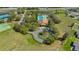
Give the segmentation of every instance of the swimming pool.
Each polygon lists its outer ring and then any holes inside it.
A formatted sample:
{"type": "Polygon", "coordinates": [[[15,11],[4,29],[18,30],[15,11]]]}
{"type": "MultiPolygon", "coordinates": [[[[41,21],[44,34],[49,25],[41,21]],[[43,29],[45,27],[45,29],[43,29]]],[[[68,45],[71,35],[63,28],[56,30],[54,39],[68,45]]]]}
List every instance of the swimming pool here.
{"type": "Polygon", "coordinates": [[[40,15],[37,17],[38,21],[40,21],[45,20],[48,16],[49,15],[40,15]]]}
{"type": "Polygon", "coordinates": [[[2,20],[9,17],[11,15],[7,14],[3,14],[5,15],[0,15],[0,20],[2,20]]]}
{"type": "Polygon", "coordinates": [[[0,32],[5,31],[11,28],[12,27],[7,24],[0,24],[0,32]]]}

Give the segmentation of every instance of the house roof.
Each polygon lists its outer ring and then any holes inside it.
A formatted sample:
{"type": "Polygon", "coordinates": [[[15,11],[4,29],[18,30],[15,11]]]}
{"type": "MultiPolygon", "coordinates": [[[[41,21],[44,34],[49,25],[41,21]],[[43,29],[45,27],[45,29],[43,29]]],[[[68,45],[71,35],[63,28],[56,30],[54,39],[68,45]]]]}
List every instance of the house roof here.
{"type": "Polygon", "coordinates": [[[48,19],[46,19],[42,21],[42,25],[44,25],[48,24],[48,19]]]}
{"type": "Polygon", "coordinates": [[[47,17],[49,16],[45,15],[40,15],[36,18],[38,18],[38,22],[40,25],[44,25],[48,24],[48,20],[47,17]]]}

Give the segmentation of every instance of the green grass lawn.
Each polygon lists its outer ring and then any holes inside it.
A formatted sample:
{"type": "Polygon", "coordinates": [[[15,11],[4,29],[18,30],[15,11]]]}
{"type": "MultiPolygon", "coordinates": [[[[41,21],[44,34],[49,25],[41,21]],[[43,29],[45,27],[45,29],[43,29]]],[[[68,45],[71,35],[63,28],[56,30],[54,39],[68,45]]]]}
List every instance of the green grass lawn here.
{"type": "Polygon", "coordinates": [[[71,51],[71,46],[70,46],[72,42],[73,42],[77,39],[76,38],[74,34],[74,31],[70,31],[69,34],[69,35],[64,42],[63,45],[64,50],[69,51],[71,51]]]}
{"type": "Polygon", "coordinates": [[[65,31],[69,31],[71,29],[67,26],[70,24],[74,22],[75,23],[79,23],[79,20],[76,20],[71,18],[67,16],[63,13],[61,14],[56,14],[57,16],[61,21],[61,23],[55,25],[58,29],[60,34],[59,37],[61,37],[64,33],[65,31]]]}
{"type": "Polygon", "coordinates": [[[69,51],[71,50],[71,46],[70,45],[72,41],[73,43],[76,39],[72,30],[70,30],[72,29],[68,27],[68,25],[74,22],[74,23],[78,23],[79,25],[79,20],[72,19],[72,18],[67,16],[63,13],[61,14],[56,14],[57,16],[61,21],[61,23],[55,25],[59,31],[60,34],[59,37],[63,37],[62,36],[65,32],[69,32],[70,34],[68,35],[70,35],[64,42],[63,46],[62,46],[64,50],[69,51]]]}
{"type": "MultiPolygon", "coordinates": [[[[41,50],[45,51],[46,49],[46,51],[51,50],[56,50],[57,48],[55,45],[59,44],[58,43],[56,43],[52,45],[49,46],[42,44],[37,43],[34,39],[33,41],[32,35],[30,34],[23,35],[23,34],[16,32],[12,29],[6,31],[5,32],[1,32],[0,35],[0,51],[25,51],[29,50],[34,51],[35,50],[36,51],[40,50],[43,51],[41,50]],[[54,46],[55,46],[55,47],[54,48],[54,46]]],[[[61,47],[59,45],[58,45],[58,47],[61,47]]],[[[58,48],[59,49],[61,48],[58,48]]]]}
{"type": "Polygon", "coordinates": [[[66,39],[64,44],[63,47],[65,51],[71,51],[71,47],[70,44],[75,41],[75,37],[70,37],[66,39]]]}
{"type": "MultiPolygon", "coordinates": [[[[25,47],[31,45],[35,44],[37,43],[33,40],[31,35],[30,34],[24,35],[21,34],[16,32],[15,31],[11,29],[12,30],[10,30],[3,32],[0,33],[0,50],[14,50],[12,49],[16,50],[20,50],[20,48],[24,46],[25,47]],[[29,43],[28,44],[28,42],[29,42],[29,43]]],[[[27,48],[28,48],[29,47],[27,47],[27,48]]]]}

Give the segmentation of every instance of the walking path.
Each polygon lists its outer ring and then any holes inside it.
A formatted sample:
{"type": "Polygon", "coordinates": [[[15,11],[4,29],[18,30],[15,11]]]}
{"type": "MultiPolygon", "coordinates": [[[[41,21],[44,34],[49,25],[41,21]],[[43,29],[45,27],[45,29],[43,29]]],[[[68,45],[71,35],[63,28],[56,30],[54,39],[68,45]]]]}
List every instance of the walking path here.
{"type": "Polygon", "coordinates": [[[32,32],[33,38],[40,43],[43,43],[44,40],[40,38],[39,37],[39,33],[42,32],[43,32],[43,28],[42,27],[38,27],[40,28],[36,31],[32,32]]]}
{"type": "Polygon", "coordinates": [[[26,9],[19,22],[20,25],[24,20],[25,15],[25,13],[26,15],[26,9]]]}

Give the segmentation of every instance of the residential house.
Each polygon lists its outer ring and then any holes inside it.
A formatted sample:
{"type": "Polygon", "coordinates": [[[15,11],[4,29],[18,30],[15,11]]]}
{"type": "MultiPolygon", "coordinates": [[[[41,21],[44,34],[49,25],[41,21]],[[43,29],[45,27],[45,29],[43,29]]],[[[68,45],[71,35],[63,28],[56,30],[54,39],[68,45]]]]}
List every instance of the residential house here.
{"type": "Polygon", "coordinates": [[[46,15],[38,15],[38,17],[37,17],[39,25],[48,25],[48,16],[46,15]]]}

